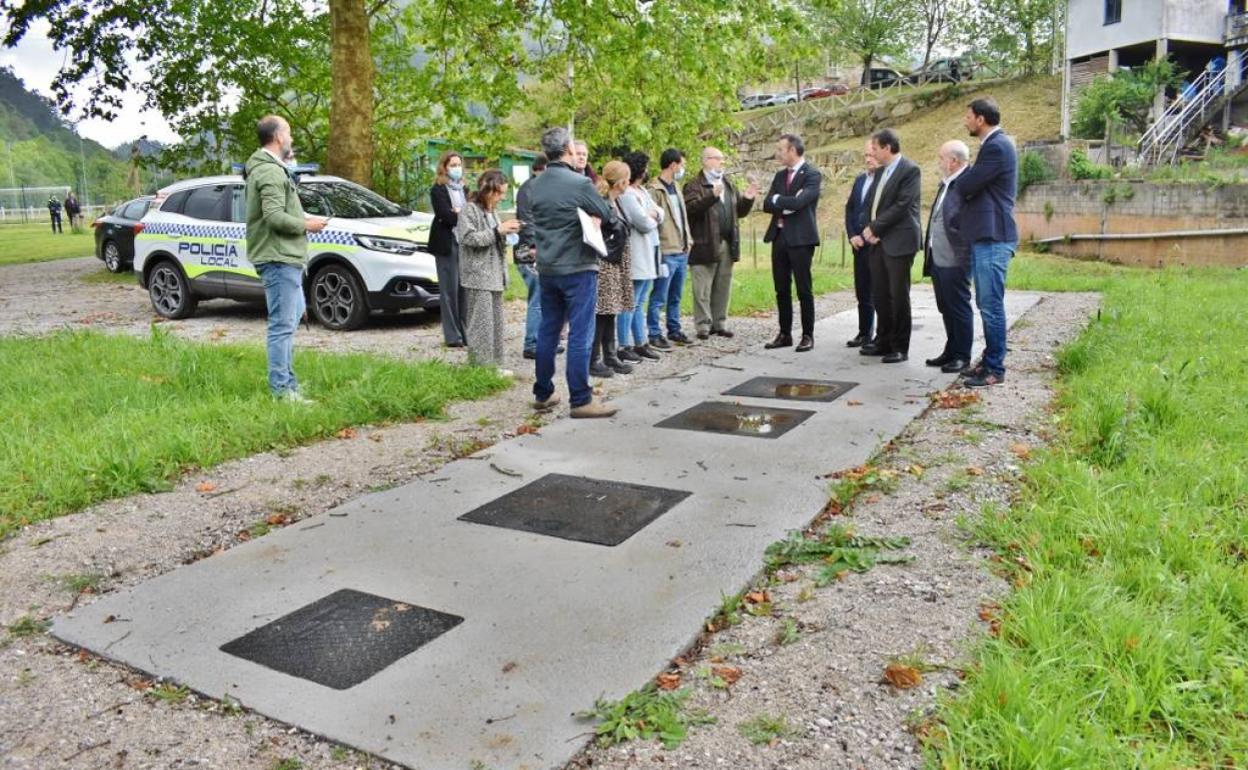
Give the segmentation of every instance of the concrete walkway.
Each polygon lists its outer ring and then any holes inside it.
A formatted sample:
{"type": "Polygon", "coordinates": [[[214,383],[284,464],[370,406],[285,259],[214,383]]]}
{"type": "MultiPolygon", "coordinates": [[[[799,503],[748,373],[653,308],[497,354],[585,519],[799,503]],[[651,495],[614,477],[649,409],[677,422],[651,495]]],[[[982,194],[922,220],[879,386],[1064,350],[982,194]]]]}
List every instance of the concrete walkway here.
{"type": "MultiPolygon", "coordinates": [[[[698,635],[702,621],[760,570],[764,547],[812,519],[828,499],[828,482],[818,476],[862,463],[927,407],[927,394],[953,381],[921,361],[937,352],[944,333],[929,293],[918,293],[911,361],[890,367],[842,346],[857,325],[853,310],[819,322],[814,352],[750,350],[691,370],[649,390],[619,398],[620,415],[608,421],[561,421],[453,463],[426,480],[372,495],[101,600],[54,621],[56,637],[214,697],[230,697],[261,713],[416,769],[459,770],[475,759],[495,768],[556,768],[580,750],[592,725],[572,717],[602,696],[616,698],[643,685],[698,635]],[[762,376],[855,383],[831,402],[720,395],[762,376]],[[742,429],[746,435],[655,426],[707,400],[740,405],[703,423],[716,431],[742,429]],[[565,492],[543,490],[553,475],[573,478],[565,492]],[[507,518],[527,518],[530,532],[505,527],[507,518]],[[541,485],[500,504],[495,500],[535,482],[541,485]],[[765,409],[797,410],[811,414],[767,417],[765,409]],[[543,500],[527,514],[513,503],[543,500]]],[[[1017,291],[1006,296],[1010,324],[1038,300],[1017,291]]]]}

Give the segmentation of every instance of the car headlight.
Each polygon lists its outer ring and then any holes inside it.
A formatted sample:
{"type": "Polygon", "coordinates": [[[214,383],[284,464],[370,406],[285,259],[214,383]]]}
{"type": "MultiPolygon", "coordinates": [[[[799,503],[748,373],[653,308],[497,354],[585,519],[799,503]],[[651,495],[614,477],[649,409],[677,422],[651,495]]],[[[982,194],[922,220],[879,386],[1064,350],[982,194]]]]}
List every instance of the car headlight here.
{"type": "Polygon", "coordinates": [[[365,248],[380,252],[401,255],[412,255],[418,250],[417,242],[401,239],[364,235],[354,235],[356,241],[365,248]]]}

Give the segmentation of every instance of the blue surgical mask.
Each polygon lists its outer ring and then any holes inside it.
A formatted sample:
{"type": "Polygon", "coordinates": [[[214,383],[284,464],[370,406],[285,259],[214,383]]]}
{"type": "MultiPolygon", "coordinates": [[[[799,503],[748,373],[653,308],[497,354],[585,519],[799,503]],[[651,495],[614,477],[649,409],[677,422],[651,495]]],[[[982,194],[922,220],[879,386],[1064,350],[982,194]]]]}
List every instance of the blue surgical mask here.
{"type": "Polygon", "coordinates": [[[454,181],[459,181],[463,175],[463,171],[462,167],[450,167],[447,171],[449,178],[454,181]]]}

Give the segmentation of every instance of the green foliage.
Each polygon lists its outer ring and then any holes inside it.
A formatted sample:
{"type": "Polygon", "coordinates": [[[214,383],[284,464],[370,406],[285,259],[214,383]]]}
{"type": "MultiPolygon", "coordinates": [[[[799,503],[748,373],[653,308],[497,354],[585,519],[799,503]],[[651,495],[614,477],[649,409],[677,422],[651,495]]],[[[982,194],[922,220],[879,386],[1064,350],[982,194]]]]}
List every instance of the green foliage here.
{"type": "Polygon", "coordinates": [[[631,693],[617,701],[597,699],[592,710],[579,713],[579,718],[600,720],[595,729],[599,745],[607,747],[633,740],[659,739],[668,750],[677,747],[687,736],[689,727],[711,724],[716,720],[704,711],[687,709],[685,702],[691,693],[686,689],[662,691],[652,682],[642,689],[631,693]]]}
{"type": "Polygon", "coordinates": [[[1015,574],[1016,591],[1001,603],[996,635],[982,640],[959,691],[944,700],[929,750],[933,766],[972,769],[1010,767],[1128,768],[1234,767],[1248,752],[1245,706],[1248,702],[1248,579],[1248,441],[1248,380],[1243,375],[1243,340],[1248,333],[1248,318],[1242,311],[1248,273],[1242,270],[1131,271],[1105,281],[1104,311],[1058,358],[1062,378],[1056,420],[1060,430],[1053,449],[1026,466],[1022,495],[1009,510],[990,510],[974,525],[974,536],[1028,569],[1015,574]]]}
{"type": "Polygon", "coordinates": [[[50,621],[37,619],[28,615],[19,618],[7,627],[7,631],[14,637],[26,637],[44,633],[51,625],[50,621]]]}
{"type": "Polygon", "coordinates": [[[1068,160],[1068,170],[1072,178],[1078,180],[1086,180],[1107,179],[1112,177],[1114,171],[1109,166],[1093,163],[1082,149],[1073,149],[1068,160]]]}
{"type": "Polygon", "coordinates": [[[986,75],[1013,72],[1029,75],[1046,72],[1052,59],[1054,46],[1061,46],[1060,14],[1054,12],[1063,0],[981,0],[965,5],[954,19],[954,38],[975,56],[986,75]]]}
{"type": "Polygon", "coordinates": [[[1112,74],[1099,78],[1080,91],[1072,122],[1072,134],[1079,138],[1096,139],[1105,137],[1109,120],[1119,126],[1124,126],[1138,135],[1147,129],[1150,111],[1156,94],[1162,89],[1179,85],[1183,74],[1171,60],[1151,62],[1137,69],[1121,69],[1112,74]]]}
{"type": "Polygon", "coordinates": [[[1050,181],[1057,176],[1041,153],[1029,150],[1022,153],[1019,160],[1018,181],[1018,194],[1020,195],[1032,184],[1050,181]]]}
{"type": "Polygon", "coordinates": [[[810,13],[809,19],[826,47],[851,53],[861,62],[865,73],[866,68],[880,65],[882,59],[907,56],[923,34],[923,28],[918,14],[914,12],[914,3],[909,0],[809,0],[810,13]]]}
{"type": "Polygon", "coordinates": [[[796,734],[783,715],[760,714],[755,717],[738,725],[738,730],[741,735],[755,745],[765,745],[789,736],[796,734]]]}
{"type": "Polygon", "coordinates": [[[910,544],[909,538],[900,537],[890,538],[857,537],[847,528],[834,525],[819,536],[809,538],[796,531],[786,539],[772,544],[765,551],[765,562],[767,569],[772,571],[788,565],[819,563],[821,567],[815,578],[816,585],[822,587],[834,581],[847,571],[866,572],[879,563],[899,564],[911,561],[913,557],[895,556],[883,552],[903,549],[910,544]]]}
{"type": "Polygon", "coordinates": [[[189,468],[207,468],[233,458],[329,436],[348,425],[439,416],[448,401],[483,397],[507,385],[492,370],[452,366],[438,361],[409,364],[362,355],[335,355],[300,351],[294,367],[318,403],[312,407],[274,402],[265,385],[265,352],[262,346],[203,345],[184,341],[156,329],[148,339],[84,332],[0,339],[0,423],[21,440],[0,444],[0,537],[27,523],[73,511],[95,502],[132,493],[167,489],[189,468]]]}

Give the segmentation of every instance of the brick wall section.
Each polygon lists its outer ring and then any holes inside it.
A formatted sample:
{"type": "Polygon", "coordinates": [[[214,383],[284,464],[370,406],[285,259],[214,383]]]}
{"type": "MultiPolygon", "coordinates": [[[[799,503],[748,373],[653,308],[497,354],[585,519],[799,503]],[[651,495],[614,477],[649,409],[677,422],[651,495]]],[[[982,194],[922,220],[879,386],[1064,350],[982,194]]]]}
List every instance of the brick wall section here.
{"type": "MultiPolygon", "coordinates": [[[[1248,228],[1248,184],[1214,186],[1116,181],[1082,181],[1031,185],[1019,199],[1016,214],[1022,241],[1077,234],[1130,233],[1248,228]]],[[[1134,265],[1248,265],[1248,235],[1212,236],[1193,238],[1166,238],[1124,241],[1075,241],[1054,245],[1054,252],[1134,265]]]]}

